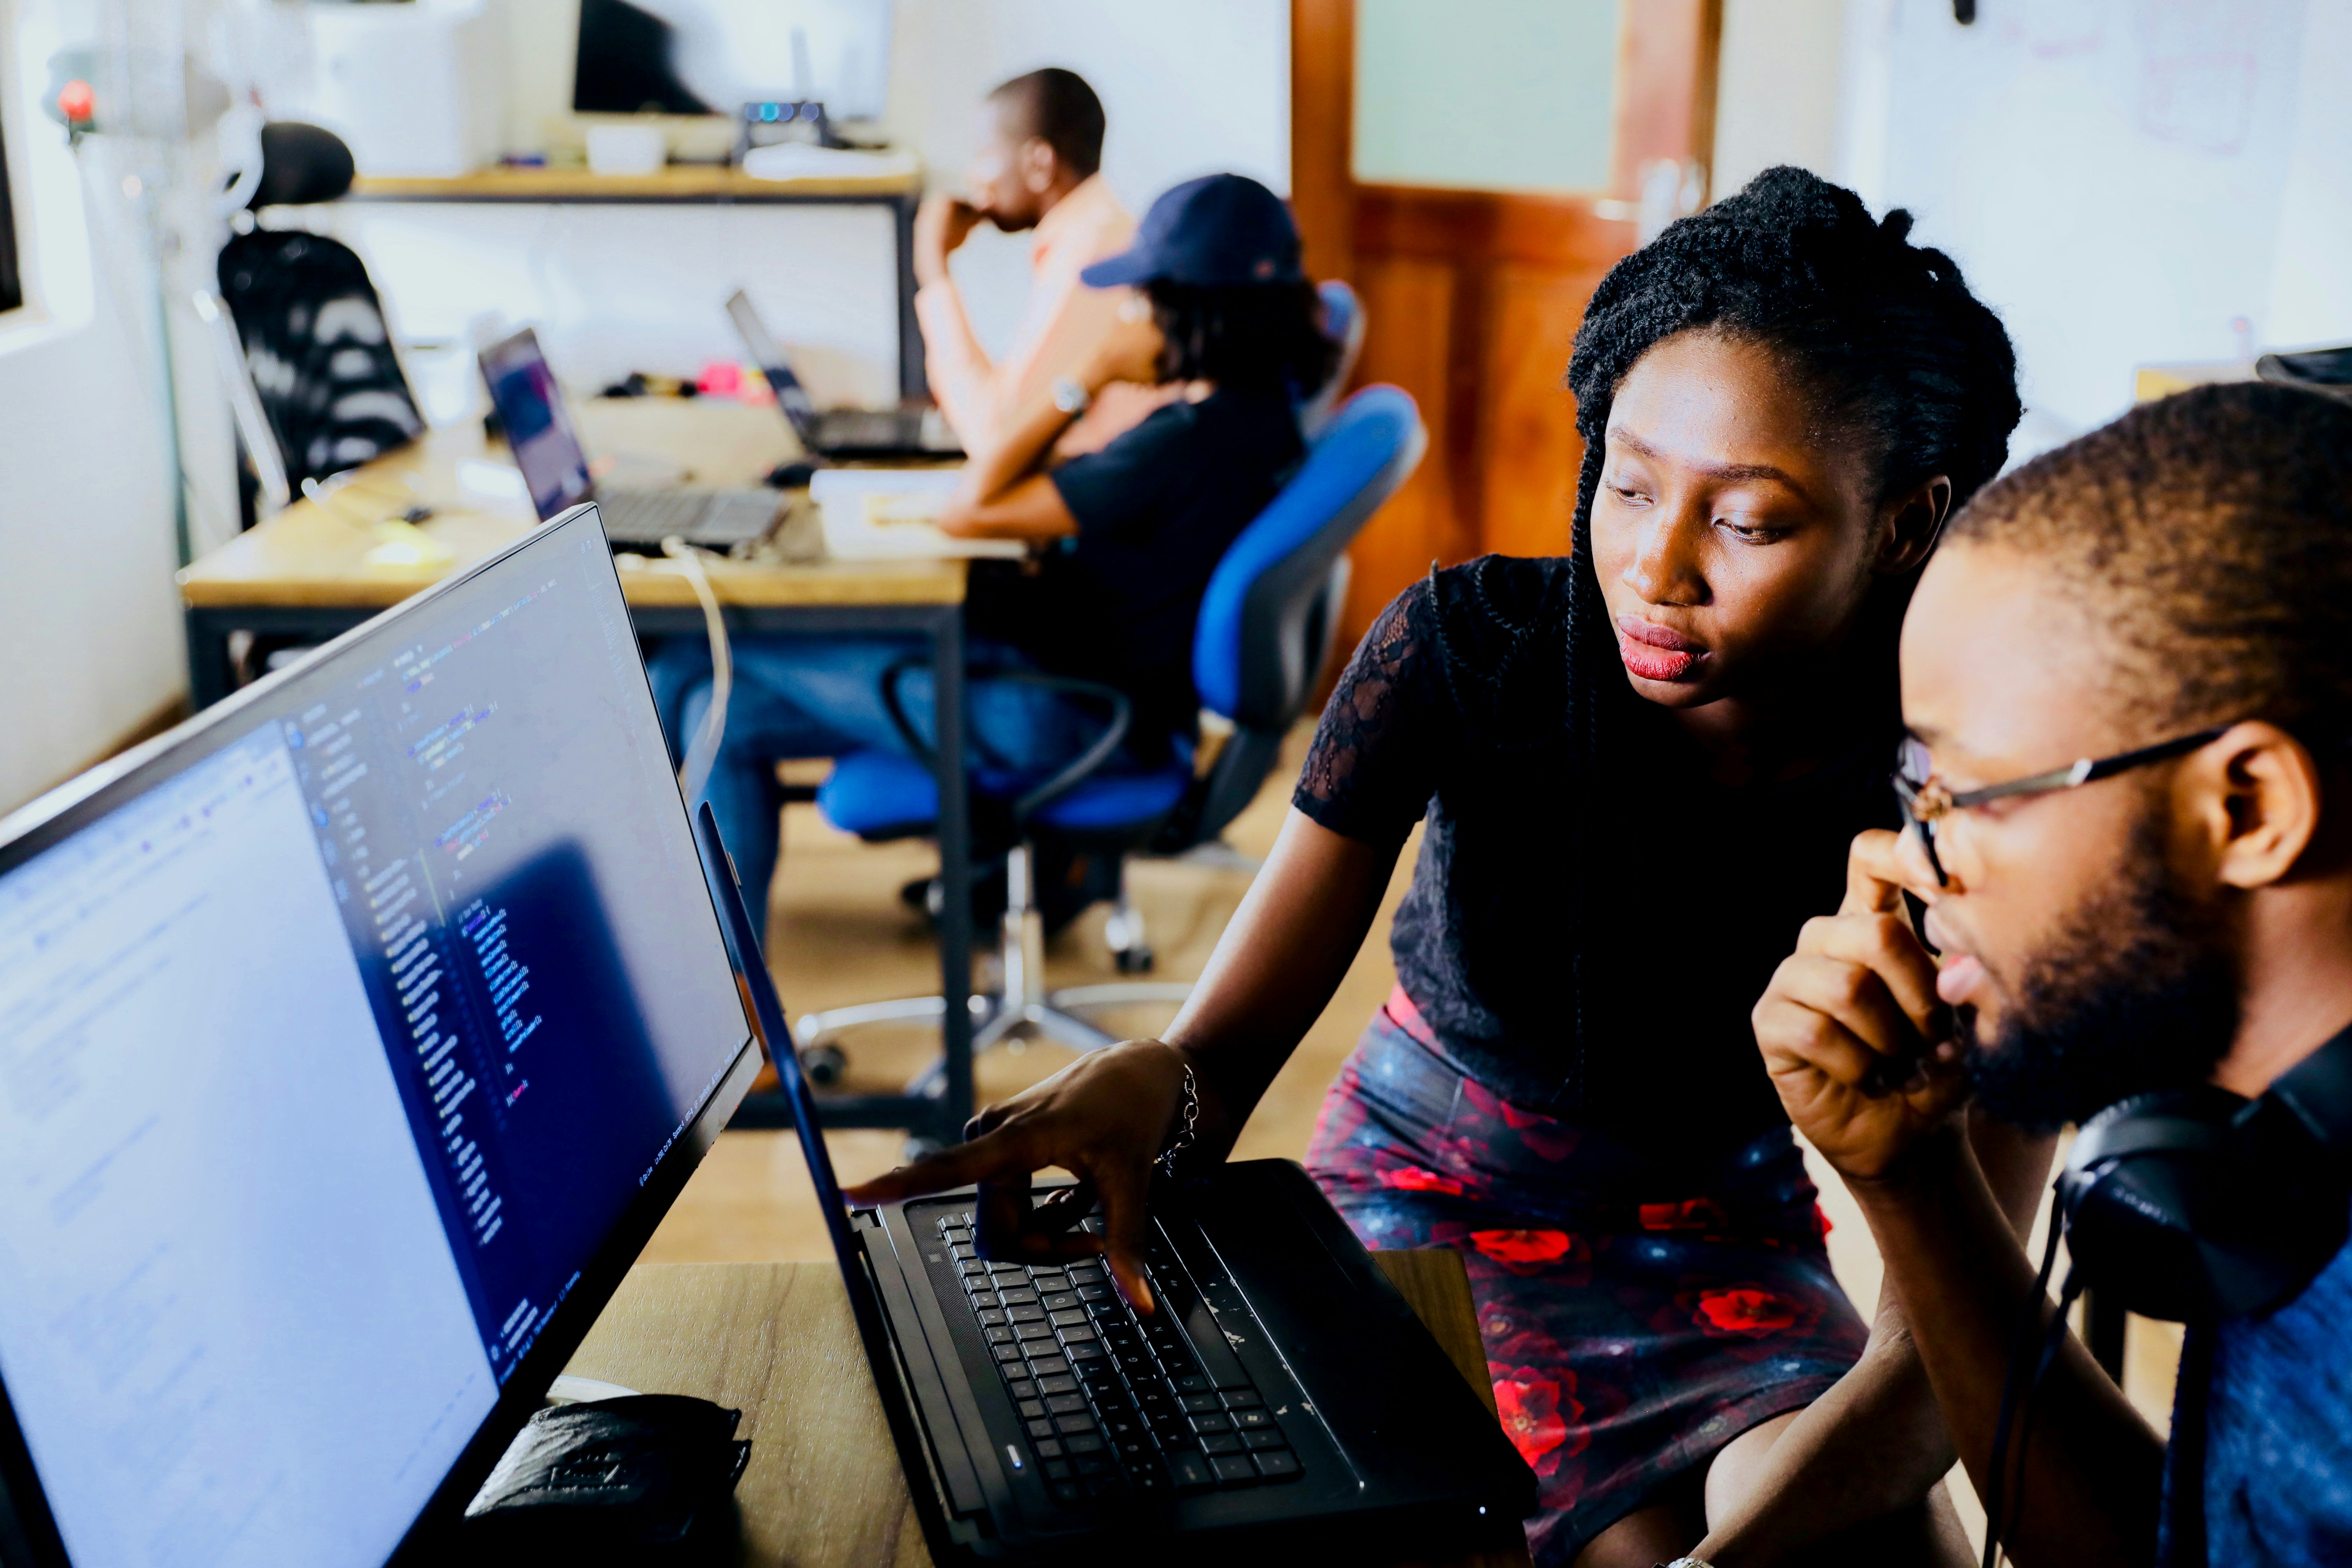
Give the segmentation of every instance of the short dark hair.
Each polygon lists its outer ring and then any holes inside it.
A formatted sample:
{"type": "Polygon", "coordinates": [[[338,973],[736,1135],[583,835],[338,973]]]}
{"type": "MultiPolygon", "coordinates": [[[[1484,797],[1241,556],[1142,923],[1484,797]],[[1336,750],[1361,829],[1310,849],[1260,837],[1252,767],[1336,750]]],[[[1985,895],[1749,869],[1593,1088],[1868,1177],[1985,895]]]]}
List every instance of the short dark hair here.
{"type": "Polygon", "coordinates": [[[1164,342],[1158,368],[1161,383],[1203,379],[1241,391],[1286,391],[1302,397],[1319,390],[1336,368],[1339,347],[1322,329],[1320,299],[1311,282],[1213,287],[1153,280],[1143,286],[1164,342]]]}
{"type": "Polygon", "coordinates": [[[991,91],[989,99],[1017,113],[1022,132],[1046,142],[1061,163],[1083,179],[1099,171],[1107,120],[1099,98],[1083,78],[1066,68],[1048,67],[1012,79],[991,91]]]}
{"type": "Polygon", "coordinates": [[[1985,489],[1948,528],[1952,543],[2010,549],[2052,567],[2071,600],[2108,640],[2105,690],[2121,703],[2116,718],[2151,731],[2187,731],[2245,718],[2264,718],[2326,745],[2352,731],[2352,647],[2344,635],[2347,605],[2352,605],[2352,405],[2315,392],[2249,382],[2200,387],[2137,407],[2114,422],[2036,458],[1985,489]]]}

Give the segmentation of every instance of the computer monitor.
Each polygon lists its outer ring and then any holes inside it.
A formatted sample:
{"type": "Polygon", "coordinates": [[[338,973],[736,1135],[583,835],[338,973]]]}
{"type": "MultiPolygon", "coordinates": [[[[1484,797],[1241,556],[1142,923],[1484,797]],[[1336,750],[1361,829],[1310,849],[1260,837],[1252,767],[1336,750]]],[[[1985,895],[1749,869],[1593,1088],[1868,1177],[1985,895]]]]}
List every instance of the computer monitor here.
{"type": "Polygon", "coordinates": [[[532,330],[526,328],[481,352],[479,363],[490,396],[539,517],[543,521],[589,498],[593,490],[588,461],[562,393],[532,330]]]}
{"type": "Polygon", "coordinates": [[[41,1564],[241,1564],[342,1568],[425,1558],[552,1382],[760,1065],[595,509],[583,506],[119,762],[0,822],[0,1530],[41,1564]]]}
{"type": "Polygon", "coordinates": [[[889,71],[890,0],[582,0],[572,99],[575,112],[736,115],[747,101],[778,98],[822,101],[831,121],[879,118],[884,111],[889,71]]]}

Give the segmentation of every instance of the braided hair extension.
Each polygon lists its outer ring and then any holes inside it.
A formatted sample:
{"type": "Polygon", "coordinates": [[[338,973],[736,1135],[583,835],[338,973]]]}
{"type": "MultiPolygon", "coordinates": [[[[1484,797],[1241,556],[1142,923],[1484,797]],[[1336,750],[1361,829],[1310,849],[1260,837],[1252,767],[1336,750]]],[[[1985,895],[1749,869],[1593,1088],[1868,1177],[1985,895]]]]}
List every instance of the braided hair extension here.
{"type": "MultiPolygon", "coordinates": [[[[2021,410],[2015,388],[2015,354],[1998,317],[1969,291],[1955,263],[1940,251],[1909,243],[1910,214],[1898,208],[1875,222],[1858,195],[1797,167],[1769,168],[1737,195],[1681,220],[1612,268],[1593,293],[1576,337],[1566,382],[1578,401],[1577,427],[1584,447],[1573,515],[1571,577],[1565,635],[1570,792],[1594,777],[1612,728],[1610,714],[1636,701],[1624,681],[1591,556],[1590,522],[1614,392],[1639,360],[1662,340],[1688,330],[1712,330],[1754,342],[1779,355],[1813,403],[1822,427],[1848,433],[1872,458],[1881,500],[1942,474],[1950,480],[1952,510],[2000,472],[2021,410]]],[[[1895,641],[1911,578],[1886,592],[1864,635],[1884,640],[1887,718],[1895,720],[1895,641]]],[[[1588,1040],[1581,940],[1575,971],[1574,1044],[1564,1089],[1569,1104],[1581,1103],[1588,1040]]],[[[1595,803],[1574,795],[1564,804],[1580,865],[1595,803]]]]}

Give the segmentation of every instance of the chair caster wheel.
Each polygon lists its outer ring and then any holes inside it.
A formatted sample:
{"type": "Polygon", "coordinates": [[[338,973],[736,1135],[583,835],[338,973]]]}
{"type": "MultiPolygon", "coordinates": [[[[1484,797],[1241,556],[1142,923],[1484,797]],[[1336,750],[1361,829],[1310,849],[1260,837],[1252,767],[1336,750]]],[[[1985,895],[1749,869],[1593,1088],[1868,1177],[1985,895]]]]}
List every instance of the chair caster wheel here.
{"type": "Polygon", "coordinates": [[[821,1044],[803,1049],[800,1053],[802,1070],[810,1083],[817,1088],[831,1088],[841,1080],[846,1067],[845,1054],[837,1045],[821,1044]]]}
{"type": "Polygon", "coordinates": [[[1156,960],[1152,950],[1144,945],[1118,950],[1113,956],[1117,970],[1121,973],[1129,974],[1148,973],[1153,969],[1156,960]]]}
{"type": "Polygon", "coordinates": [[[902,1162],[909,1164],[942,1152],[945,1145],[932,1138],[918,1135],[908,1137],[903,1145],[901,1154],[902,1162]]]}

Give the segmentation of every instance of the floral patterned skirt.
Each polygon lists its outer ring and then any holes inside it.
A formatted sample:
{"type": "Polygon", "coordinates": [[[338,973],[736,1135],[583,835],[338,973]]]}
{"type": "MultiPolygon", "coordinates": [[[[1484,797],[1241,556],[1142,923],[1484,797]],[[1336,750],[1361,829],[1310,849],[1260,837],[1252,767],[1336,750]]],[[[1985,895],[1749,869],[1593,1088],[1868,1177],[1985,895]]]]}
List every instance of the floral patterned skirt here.
{"type": "Polygon", "coordinates": [[[1520,1110],[1496,1098],[1455,1068],[1401,988],[1373,1021],[1326,1098],[1308,1154],[1308,1170],[1365,1244],[1381,1248],[1451,1245],[1465,1258],[1502,1422],[1538,1479],[1542,1512],[1528,1525],[1530,1549],[1538,1568],[1565,1568],[1591,1539],[1750,1426],[1819,1397],[1860,1358],[1867,1330],[1832,1276],[1822,1238],[1827,1226],[1790,1132],[1780,1129],[1734,1151],[1690,1150],[1678,1169],[1612,1141],[1605,1132],[1520,1110]]]}

